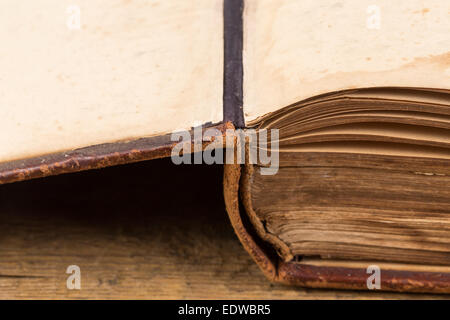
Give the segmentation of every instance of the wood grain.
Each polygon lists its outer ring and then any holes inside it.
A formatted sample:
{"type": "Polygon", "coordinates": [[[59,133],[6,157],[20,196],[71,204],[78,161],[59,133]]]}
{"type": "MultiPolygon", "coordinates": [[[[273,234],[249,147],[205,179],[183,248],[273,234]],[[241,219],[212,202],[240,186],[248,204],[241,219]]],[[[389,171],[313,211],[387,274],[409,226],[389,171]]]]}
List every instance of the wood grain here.
{"type": "Polygon", "coordinates": [[[443,298],[443,296],[386,294],[312,290],[270,284],[241,246],[230,225],[223,204],[221,182],[222,168],[218,166],[176,166],[167,159],[59,176],[0,186],[0,299],[225,299],[270,299],[377,298],[443,298]],[[66,267],[73,264],[81,266],[81,291],[66,289],[66,267]]]}

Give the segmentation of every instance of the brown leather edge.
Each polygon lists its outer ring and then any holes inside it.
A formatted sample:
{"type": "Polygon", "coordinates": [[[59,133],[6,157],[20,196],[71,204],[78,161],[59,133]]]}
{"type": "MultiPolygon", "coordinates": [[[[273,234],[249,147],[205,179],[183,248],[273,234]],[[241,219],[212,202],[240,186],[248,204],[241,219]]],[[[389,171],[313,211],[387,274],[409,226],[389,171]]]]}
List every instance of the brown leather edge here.
{"type": "MultiPolygon", "coordinates": [[[[232,225],[243,246],[266,276],[271,281],[289,285],[313,288],[323,288],[353,290],[369,290],[367,280],[370,276],[366,269],[330,266],[317,266],[294,262],[284,262],[279,258],[272,258],[262,246],[258,244],[263,239],[258,239],[245,227],[241,214],[247,214],[240,211],[239,200],[239,192],[242,167],[238,165],[226,164],[224,168],[224,196],[227,211],[232,225]]],[[[445,273],[381,269],[381,291],[450,294],[450,273],[445,273]]]]}
{"type": "MultiPolygon", "coordinates": [[[[60,152],[26,159],[0,163],[0,184],[9,183],[48,176],[106,167],[160,158],[169,157],[173,148],[178,142],[171,141],[171,134],[138,139],[133,141],[112,143],[96,145],[64,152],[60,152]]],[[[224,137],[227,129],[235,129],[231,122],[227,122],[216,125],[204,126],[203,130],[214,128],[220,131],[224,137]]],[[[204,148],[212,142],[202,142],[202,148],[204,148]]],[[[195,144],[194,139],[191,144],[195,144]]]]}
{"type": "MultiPolygon", "coordinates": [[[[293,285],[297,285],[306,287],[344,289],[357,290],[368,290],[367,283],[367,279],[370,275],[362,268],[328,267],[330,266],[317,266],[291,262],[284,262],[279,264],[278,272],[279,276],[278,280],[283,283],[293,285]]],[[[450,293],[450,273],[426,272],[395,270],[387,270],[381,269],[380,278],[381,285],[380,291],[387,291],[426,293],[450,293]]]]}
{"type": "Polygon", "coordinates": [[[253,164],[248,164],[243,167],[241,175],[240,184],[240,198],[245,212],[249,218],[255,231],[256,231],[258,237],[264,241],[272,245],[275,250],[282,259],[284,261],[291,261],[294,257],[291,252],[288,246],[280,239],[276,236],[268,232],[265,228],[262,222],[258,217],[256,213],[253,208],[250,193],[251,182],[254,168],[253,164]]]}
{"type": "Polygon", "coordinates": [[[241,173],[241,166],[238,164],[224,164],[224,177],[223,181],[225,205],[233,228],[244,248],[250,255],[268,279],[272,281],[275,281],[277,277],[276,264],[270,260],[268,256],[262,248],[257,243],[253,237],[246,228],[242,219],[239,207],[239,189],[241,173]]]}

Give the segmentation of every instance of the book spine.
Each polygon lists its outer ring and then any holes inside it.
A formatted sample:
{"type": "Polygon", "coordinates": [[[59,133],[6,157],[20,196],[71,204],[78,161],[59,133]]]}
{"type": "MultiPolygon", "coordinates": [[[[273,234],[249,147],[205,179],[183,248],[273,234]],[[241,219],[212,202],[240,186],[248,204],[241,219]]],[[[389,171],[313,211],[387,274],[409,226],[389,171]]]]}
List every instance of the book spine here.
{"type": "MultiPolygon", "coordinates": [[[[257,233],[252,227],[251,223],[246,223],[246,213],[240,204],[240,191],[242,169],[240,165],[227,163],[224,167],[224,197],[227,211],[232,225],[243,246],[260,268],[267,278],[271,281],[291,285],[313,288],[325,288],[355,290],[370,290],[367,284],[367,269],[361,268],[340,267],[332,266],[318,266],[299,263],[294,261],[284,262],[275,254],[270,246],[258,237],[257,233]]],[[[380,291],[402,292],[433,293],[450,293],[450,273],[444,272],[426,272],[409,270],[406,266],[405,270],[396,270],[384,269],[381,276],[380,291]]]]}
{"type": "Polygon", "coordinates": [[[223,90],[223,108],[224,122],[231,122],[237,128],[244,128],[245,124],[243,110],[243,18],[244,0],[224,0],[224,67],[223,90]]]}

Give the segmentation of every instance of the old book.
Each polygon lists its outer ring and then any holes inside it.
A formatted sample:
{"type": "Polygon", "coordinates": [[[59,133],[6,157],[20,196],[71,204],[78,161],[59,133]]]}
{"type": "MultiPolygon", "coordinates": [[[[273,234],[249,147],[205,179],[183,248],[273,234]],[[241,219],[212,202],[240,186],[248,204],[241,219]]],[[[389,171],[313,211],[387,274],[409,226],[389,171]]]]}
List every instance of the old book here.
{"type": "MultiPolygon", "coordinates": [[[[326,95],[290,106],[260,119],[258,129],[279,128],[279,169],[275,175],[261,174],[262,164],[247,164],[243,167],[239,183],[239,192],[243,207],[240,214],[246,214],[248,233],[254,232],[255,243],[261,243],[263,255],[275,259],[272,277],[292,283],[304,281],[315,286],[349,286],[359,282],[360,287],[365,286],[366,275],[355,276],[355,270],[364,270],[373,265],[380,266],[385,288],[395,287],[396,282],[386,275],[393,271],[436,270],[435,283],[416,282],[415,290],[434,290],[448,292],[450,269],[450,126],[450,92],[388,88],[355,90],[326,95]],[[323,266],[348,267],[347,275],[343,271],[340,285],[332,282],[323,270],[308,280],[283,274],[283,268],[300,268],[306,265],[318,268],[323,266]]],[[[397,275],[397,286],[402,287],[401,277],[397,275]]]]}
{"type": "Polygon", "coordinates": [[[374,265],[381,269],[381,289],[393,290],[450,292],[450,181],[449,177],[450,143],[449,119],[450,105],[450,49],[444,29],[448,29],[449,3],[442,1],[398,1],[393,5],[387,1],[377,1],[376,5],[369,1],[245,1],[244,20],[244,110],[247,126],[258,129],[279,129],[279,171],[274,175],[260,174],[265,165],[248,163],[244,167],[226,166],[225,192],[231,219],[241,240],[269,278],[286,283],[317,287],[368,289],[367,280],[374,265]],[[243,206],[238,206],[237,197],[243,206]]]}
{"type": "MultiPolygon", "coordinates": [[[[4,183],[169,156],[177,143],[170,135],[174,132],[213,128],[223,137],[228,129],[243,128],[246,132],[278,129],[279,160],[276,175],[260,175],[263,163],[228,164],[224,166],[224,195],[231,221],[244,246],[270,279],[303,286],[366,289],[367,267],[375,264],[381,268],[381,290],[450,292],[450,216],[449,207],[450,79],[449,2],[439,0],[400,0],[392,4],[389,0],[312,1],[276,0],[118,1],[96,2],[81,0],[74,5],[55,0],[41,0],[26,4],[5,0],[0,5],[0,40],[9,44],[0,51],[1,89],[0,182],[4,183]]],[[[203,149],[213,140],[194,137],[189,142],[203,149]]]]}

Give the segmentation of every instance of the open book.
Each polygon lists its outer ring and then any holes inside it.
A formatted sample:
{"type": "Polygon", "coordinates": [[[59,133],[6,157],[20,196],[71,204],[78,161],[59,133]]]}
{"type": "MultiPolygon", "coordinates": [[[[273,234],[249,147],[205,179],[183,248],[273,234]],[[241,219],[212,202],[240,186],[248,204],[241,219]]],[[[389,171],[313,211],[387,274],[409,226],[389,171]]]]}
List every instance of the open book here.
{"type": "MultiPolygon", "coordinates": [[[[231,129],[254,130],[259,137],[263,131],[277,130],[278,140],[264,145],[278,154],[277,171],[270,175],[260,174],[268,163],[252,162],[224,164],[224,195],[231,222],[244,246],[270,279],[296,285],[356,289],[372,289],[368,280],[373,269],[382,272],[374,287],[386,290],[450,293],[450,34],[450,3],[445,0],[379,0],[375,3],[365,0],[334,1],[328,0],[213,0],[97,1],[79,0],[76,5],[64,1],[40,0],[27,3],[5,0],[0,5],[0,38],[5,45],[0,53],[1,87],[0,183],[6,183],[57,174],[170,156],[177,143],[170,134],[200,127],[204,130],[213,128],[223,136],[231,129]]],[[[193,151],[205,150],[213,139],[194,138],[190,141],[193,151]]]]}

